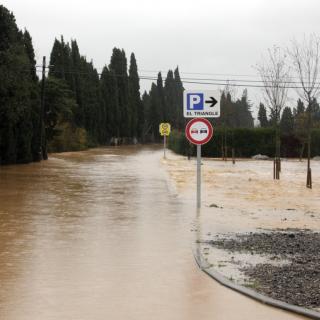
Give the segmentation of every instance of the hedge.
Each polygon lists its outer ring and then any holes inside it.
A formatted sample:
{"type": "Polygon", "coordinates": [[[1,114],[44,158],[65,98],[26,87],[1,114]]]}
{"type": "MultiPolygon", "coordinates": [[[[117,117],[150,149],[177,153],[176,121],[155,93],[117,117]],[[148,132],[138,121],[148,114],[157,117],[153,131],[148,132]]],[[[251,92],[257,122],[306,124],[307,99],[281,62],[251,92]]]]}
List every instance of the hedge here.
{"type": "MultiPolygon", "coordinates": [[[[271,128],[257,128],[249,129],[245,128],[227,129],[218,128],[214,130],[214,135],[210,142],[202,146],[202,155],[205,157],[220,157],[222,153],[222,140],[226,134],[228,156],[231,156],[232,147],[234,147],[236,157],[250,157],[257,154],[261,154],[273,157],[275,153],[275,130],[271,128]]],[[[168,147],[178,154],[186,155],[189,153],[195,156],[196,150],[195,146],[190,144],[186,138],[184,132],[173,131],[168,141],[168,147]]],[[[299,157],[302,148],[302,144],[296,136],[292,135],[283,135],[281,138],[281,157],[299,157]]],[[[312,132],[312,156],[320,155],[320,129],[314,129],[312,132]]],[[[303,156],[306,156],[307,148],[305,148],[303,156]]]]}

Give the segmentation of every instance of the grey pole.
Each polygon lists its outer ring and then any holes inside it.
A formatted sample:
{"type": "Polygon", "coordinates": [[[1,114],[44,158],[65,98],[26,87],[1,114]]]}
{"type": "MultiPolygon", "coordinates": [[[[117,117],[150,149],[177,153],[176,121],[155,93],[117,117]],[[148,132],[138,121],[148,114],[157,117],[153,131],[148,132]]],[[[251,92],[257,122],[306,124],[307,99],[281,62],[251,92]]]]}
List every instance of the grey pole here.
{"type": "Polygon", "coordinates": [[[197,209],[200,209],[201,207],[201,145],[197,145],[197,209]]]}
{"type": "Polygon", "coordinates": [[[164,135],[164,159],[166,159],[166,135],[164,135]]]}
{"type": "Polygon", "coordinates": [[[40,122],[39,120],[40,128],[40,151],[39,149],[40,156],[40,160],[46,160],[48,159],[46,145],[46,138],[45,134],[44,117],[45,109],[44,105],[45,87],[45,82],[46,62],[46,58],[47,57],[43,56],[42,73],[41,85],[40,100],[40,122]]]}

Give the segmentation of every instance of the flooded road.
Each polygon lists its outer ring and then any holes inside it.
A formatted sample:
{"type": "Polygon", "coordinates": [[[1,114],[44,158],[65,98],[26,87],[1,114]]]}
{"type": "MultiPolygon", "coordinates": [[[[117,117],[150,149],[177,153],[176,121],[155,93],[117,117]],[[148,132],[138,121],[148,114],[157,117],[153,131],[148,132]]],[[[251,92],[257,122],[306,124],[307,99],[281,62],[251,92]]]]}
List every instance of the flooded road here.
{"type": "Polygon", "coordinates": [[[192,234],[190,230],[195,214],[194,209],[177,196],[161,163],[161,151],[154,147],[100,148],[84,152],[53,155],[47,162],[18,166],[0,167],[0,320],[66,320],[174,319],[303,319],[294,315],[262,305],[217,284],[197,268],[192,253],[192,234]]]}

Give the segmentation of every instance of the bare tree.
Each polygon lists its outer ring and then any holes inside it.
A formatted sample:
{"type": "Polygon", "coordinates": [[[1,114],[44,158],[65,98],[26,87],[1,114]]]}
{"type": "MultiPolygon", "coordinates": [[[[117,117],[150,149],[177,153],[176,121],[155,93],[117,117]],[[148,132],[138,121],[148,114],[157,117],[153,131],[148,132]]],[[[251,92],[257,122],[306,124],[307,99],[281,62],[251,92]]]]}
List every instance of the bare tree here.
{"type": "Polygon", "coordinates": [[[280,48],[276,46],[268,50],[268,55],[256,68],[259,74],[263,84],[264,97],[267,105],[270,111],[271,117],[276,134],[274,169],[274,179],[279,179],[281,170],[280,159],[280,120],[281,112],[285,105],[288,98],[288,86],[290,83],[290,69],[286,63],[287,54],[280,48]]]}
{"type": "Polygon", "coordinates": [[[312,188],[311,168],[310,164],[311,152],[311,136],[313,103],[318,96],[320,92],[319,74],[320,70],[320,38],[313,34],[308,37],[306,37],[300,42],[293,40],[291,48],[288,50],[292,59],[294,69],[298,77],[300,85],[297,89],[297,91],[300,96],[307,104],[307,126],[308,134],[307,141],[308,151],[307,174],[307,180],[306,185],[308,188],[312,188]]]}

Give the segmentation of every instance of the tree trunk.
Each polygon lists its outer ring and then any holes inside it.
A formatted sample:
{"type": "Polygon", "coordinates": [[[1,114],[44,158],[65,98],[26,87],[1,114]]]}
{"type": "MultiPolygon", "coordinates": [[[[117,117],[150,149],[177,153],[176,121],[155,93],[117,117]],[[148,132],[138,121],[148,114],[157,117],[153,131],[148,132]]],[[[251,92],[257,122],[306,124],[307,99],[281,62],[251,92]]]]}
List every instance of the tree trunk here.
{"type": "Polygon", "coordinates": [[[305,147],[305,142],[303,142],[302,145],[299,158],[301,163],[302,159],[305,147]]]}
{"type": "Polygon", "coordinates": [[[306,187],[312,189],[312,180],[310,160],[311,160],[311,131],[309,127],[308,140],[308,153],[307,170],[307,178],[306,187]]]}
{"type": "Polygon", "coordinates": [[[309,96],[308,113],[308,153],[307,172],[307,180],[306,187],[312,189],[312,185],[311,170],[310,162],[311,156],[311,117],[311,110],[312,104],[311,99],[309,96]]]}
{"type": "Polygon", "coordinates": [[[275,152],[274,169],[274,179],[279,180],[280,178],[281,165],[280,152],[280,143],[281,145],[280,136],[280,131],[279,126],[280,125],[276,124],[276,145],[275,152]]]}

